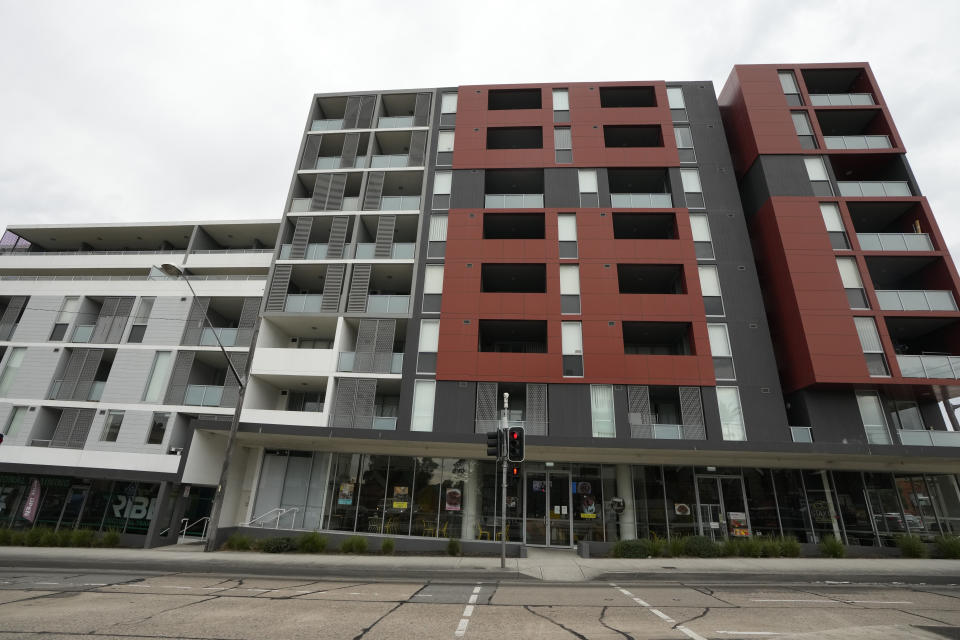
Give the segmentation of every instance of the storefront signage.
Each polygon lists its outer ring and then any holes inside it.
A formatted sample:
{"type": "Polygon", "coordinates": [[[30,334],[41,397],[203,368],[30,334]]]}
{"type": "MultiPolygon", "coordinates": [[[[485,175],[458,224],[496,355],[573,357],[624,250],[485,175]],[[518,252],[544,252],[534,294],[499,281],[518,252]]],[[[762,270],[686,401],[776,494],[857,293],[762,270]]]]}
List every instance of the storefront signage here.
{"type": "Polygon", "coordinates": [[[40,495],[40,482],[36,479],[32,479],[30,489],[21,514],[23,518],[31,522],[35,521],[40,495]]]}
{"type": "Polygon", "coordinates": [[[445,495],[445,511],[461,511],[461,503],[462,495],[460,490],[455,488],[447,488],[445,495]]]}
{"type": "Polygon", "coordinates": [[[682,503],[674,503],[675,514],[681,516],[688,516],[691,514],[691,510],[688,504],[682,503]]]}
{"type": "Polygon", "coordinates": [[[409,502],[409,487],[405,486],[394,486],[393,503],[392,505],[394,509],[407,509],[409,502]]]}
{"type": "Polygon", "coordinates": [[[144,496],[135,496],[115,495],[116,502],[112,505],[113,515],[116,518],[125,518],[137,520],[151,520],[154,515],[156,503],[156,498],[148,498],[144,496]]]}
{"type": "Polygon", "coordinates": [[[354,491],[354,483],[341,483],[340,486],[338,496],[338,505],[351,505],[354,491]]]}

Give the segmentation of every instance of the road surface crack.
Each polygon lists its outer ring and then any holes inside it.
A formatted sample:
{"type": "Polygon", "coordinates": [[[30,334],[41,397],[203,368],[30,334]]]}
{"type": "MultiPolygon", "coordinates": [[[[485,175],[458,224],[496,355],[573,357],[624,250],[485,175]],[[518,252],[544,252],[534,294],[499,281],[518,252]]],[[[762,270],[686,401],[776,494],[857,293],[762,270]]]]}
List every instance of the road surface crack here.
{"type": "Polygon", "coordinates": [[[580,640],[589,640],[586,636],[582,635],[547,616],[539,613],[533,610],[530,605],[524,605],[524,608],[531,613],[541,618],[542,618],[566,631],[580,640]]]}
{"type": "Polygon", "coordinates": [[[404,602],[400,602],[386,612],[369,626],[363,629],[360,633],[351,640],[361,640],[370,630],[405,603],[404,602]]]}
{"type": "Polygon", "coordinates": [[[601,611],[598,621],[602,626],[622,635],[628,640],[635,640],[632,636],[608,624],[604,621],[604,617],[609,607],[604,606],[601,611]]]}
{"type": "Polygon", "coordinates": [[[709,613],[711,608],[709,607],[705,607],[702,613],[682,621],[677,622],[673,627],[675,629],[680,626],[684,626],[695,620],[701,619],[709,613]]]}
{"type": "MultiPolygon", "coordinates": [[[[210,595],[212,596],[191,602],[189,602],[156,612],[144,618],[137,620],[118,622],[109,626],[114,627],[120,625],[140,624],[154,618],[159,615],[170,612],[180,610],[187,607],[219,598],[221,596],[215,595],[210,595]]],[[[97,633],[96,631],[92,631],[89,633],[97,633]]]]}

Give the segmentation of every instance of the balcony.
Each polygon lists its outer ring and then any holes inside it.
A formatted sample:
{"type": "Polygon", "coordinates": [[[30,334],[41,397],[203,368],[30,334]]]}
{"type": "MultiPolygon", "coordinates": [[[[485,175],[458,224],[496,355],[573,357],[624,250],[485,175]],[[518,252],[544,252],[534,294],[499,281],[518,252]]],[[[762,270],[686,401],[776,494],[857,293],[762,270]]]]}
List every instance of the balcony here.
{"type": "MultiPolygon", "coordinates": [[[[415,251],[415,243],[394,243],[391,247],[391,252],[390,259],[413,259],[415,251]]],[[[355,257],[358,259],[375,259],[376,243],[361,243],[356,245],[356,252],[355,257]]]]}
{"type": "Polygon", "coordinates": [[[409,128],[414,126],[414,116],[380,116],[377,121],[377,128],[383,129],[390,128],[409,128]]]}
{"type": "Polygon", "coordinates": [[[812,429],[811,427],[801,426],[789,426],[793,443],[813,443],[812,429]]]}
{"type": "MultiPolygon", "coordinates": [[[[338,357],[337,372],[354,372],[355,366],[356,352],[341,352],[338,357]]],[[[391,353],[391,364],[389,373],[394,374],[402,374],[403,353],[391,353]]],[[[374,358],[389,355],[382,353],[374,353],[374,358]]],[[[368,368],[364,368],[366,373],[369,373],[368,368]]]]}
{"type": "Polygon", "coordinates": [[[857,236],[861,249],[865,251],[933,251],[933,246],[928,234],[924,233],[858,233],[857,236]]]}
{"type": "Polygon", "coordinates": [[[238,328],[211,328],[207,327],[202,330],[199,344],[202,346],[218,346],[218,338],[220,344],[225,347],[230,346],[235,346],[237,340],[238,328]]]}
{"type": "MultiPolygon", "coordinates": [[[[315,165],[315,169],[320,170],[338,169],[341,168],[342,158],[338,156],[325,156],[323,157],[318,157],[315,165]]],[[[366,165],[367,156],[357,156],[351,166],[344,168],[351,169],[364,168],[366,165]]]]}
{"type": "Polygon", "coordinates": [[[544,208],[544,173],[542,169],[493,169],[485,172],[484,178],[485,208],[503,209],[514,208],[544,208]]]}
{"type": "MultiPolygon", "coordinates": [[[[508,421],[508,427],[519,427],[524,429],[525,435],[534,436],[548,436],[548,422],[536,422],[524,420],[511,420],[508,421]]],[[[503,420],[475,420],[475,434],[483,434],[493,432],[501,427],[503,420]]]]}
{"type": "Polygon", "coordinates": [[[960,432],[943,431],[911,430],[898,430],[901,443],[906,446],[939,446],[960,447],[960,432]]]}
{"type": "MultiPolygon", "coordinates": [[[[319,260],[326,259],[327,255],[327,247],[329,246],[325,243],[312,243],[308,245],[304,260],[319,260]]],[[[291,259],[290,256],[291,244],[282,244],[279,256],[279,260],[286,260],[291,259]]]]}
{"type": "Polygon", "coordinates": [[[322,294],[287,294],[284,310],[286,312],[320,312],[320,308],[322,303],[323,298],[322,294]]]}
{"type": "Polygon", "coordinates": [[[854,149],[887,149],[892,148],[889,136],[885,135],[844,135],[842,136],[824,136],[825,145],[827,149],[835,149],[839,150],[854,149]]]}
{"type": "Polygon", "coordinates": [[[404,314],[409,311],[410,295],[368,295],[366,313],[395,313],[404,314]]]}
{"type": "Polygon", "coordinates": [[[871,106],[876,104],[871,94],[867,93],[838,93],[834,94],[810,94],[810,103],[814,106],[871,106]]]}
{"type": "Polygon", "coordinates": [[[191,406],[220,406],[224,387],[211,385],[187,385],[184,401],[184,405],[191,406]]]}
{"type": "Polygon", "coordinates": [[[903,377],[914,378],[960,379],[960,356],[936,355],[897,355],[897,361],[903,377]]]}
{"type": "Polygon", "coordinates": [[[493,209],[520,208],[543,208],[544,204],[543,194],[486,194],[484,207],[493,209]]]}
{"type": "Polygon", "coordinates": [[[373,421],[372,428],[376,430],[386,430],[395,431],[396,429],[397,417],[393,416],[374,416],[373,421]]]}
{"type": "Polygon", "coordinates": [[[420,196],[383,196],[380,201],[379,210],[397,211],[408,210],[420,210],[420,196]]]}
{"type": "Polygon", "coordinates": [[[611,206],[615,208],[672,208],[673,204],[671,194],[667,193],[611,193],[611,206]]]}
{"type": "Polygon", "coordinates": [[[920,290],[876,290],[876,295],[881,309],[888,311],[958,311],[952,292],[948,291],[920,290]]]}
{"type": "MultiPolygon", "coordinates": [[[[294,198],[291,203],[290,212],[294,213],[311,212],[312,198],[294,198]]],[[[360,210],[360,198],[355,197],[344,197],[339,211],[356,211],[360,210]]]]}
{"type": "MultiPolygon", "coordinates": [[[[97,380],[91,383],[91,387],[85,399],[86,401],[95,402],[100,402],[106,382],[97,380]]],[[[55,379],[52,384],[47,399],[57,399],[64,379],[55,379]]],[[[83,400],[80,398],[71,398],[77,400],[83,400]]]]}
{"type": "Polygon", "coordinates": [[[394,154],[390,155],[373,155],[372,157],[371,168],[404,168],[409,166],[409,155],[405,154],[394,154]]]}
{"type": "Polygon", "coordinates": [[[704,426],[700,425],[660,424],[645,424],[641,422],[643,414],[628,413],[631,432],[631,438],[640,439],[698,440],[703,439],[704,426]]]}
{"type": "Polygon", "coordinates": [[[837,185],[841,196],[846,197],[909,197],[913,195],[907,181],[838,181],[837,185]]]}
{"type": "Polygon", "coordinates": [[[76,325],[71,338],[71,342],[78,343],[87,343],[90,341],[95,325],[76,325]]]}
{"type": "Polygon", "coordinates": [[[312,121],[310,131],[334,131],[343,129],[343,119],[320,119],[312,121]]]}

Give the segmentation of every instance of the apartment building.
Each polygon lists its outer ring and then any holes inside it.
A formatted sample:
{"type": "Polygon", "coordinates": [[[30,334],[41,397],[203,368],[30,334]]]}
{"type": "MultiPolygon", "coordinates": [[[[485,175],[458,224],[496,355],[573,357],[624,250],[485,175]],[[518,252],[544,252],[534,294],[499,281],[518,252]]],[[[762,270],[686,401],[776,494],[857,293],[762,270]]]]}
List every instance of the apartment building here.
{"type": "Polygon", "coordinates": [[[903,531],[930,536],[960,528],[959,436],[952,411],[942,409],[956,389],[957,274],[932,215],[909,170],[904,149],[868,65],[859,64],[736,66],[718,100],[712,82],[631,82],[474,86],[313,96],[283,216],[278,221],[72,227],[10,226],[0,260],[0,396],[2,524],[120,527],[149,545],[172,542],[181,525],[201,520],[216,486],[240,387],[227,356],[246,383],[219,526],[336,531],[564,547],[638,537],[792,535],[811,542],[829,533],[852,544],[882,545],[903,531]],[[500,469],[484,454],[485,437],[505,419],[526,429],[528,457],[507,480],[507,523],[500,522],[500,469]]]}

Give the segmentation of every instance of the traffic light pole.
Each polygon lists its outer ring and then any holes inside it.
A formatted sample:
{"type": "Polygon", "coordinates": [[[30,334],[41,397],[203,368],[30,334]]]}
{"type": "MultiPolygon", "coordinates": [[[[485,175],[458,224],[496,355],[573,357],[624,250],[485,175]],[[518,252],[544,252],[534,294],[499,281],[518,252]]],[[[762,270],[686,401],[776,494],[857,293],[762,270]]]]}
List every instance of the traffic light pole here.
{"type": "Polygon", "coordinates": [[[501,424],[501,428],[502,440],[504,444],[503,449],[503,454],[501,462],[502,466],[502,488],[501,511],[501,568],[505,568],[506,548],[506,500],[507,496],[508,460],[507,450],[508,448],[507,433],[509,424],[508,419],[509,393],[504,392],[503,397],[503,414],[501,424]]]}

